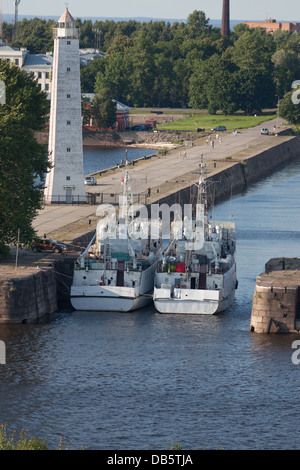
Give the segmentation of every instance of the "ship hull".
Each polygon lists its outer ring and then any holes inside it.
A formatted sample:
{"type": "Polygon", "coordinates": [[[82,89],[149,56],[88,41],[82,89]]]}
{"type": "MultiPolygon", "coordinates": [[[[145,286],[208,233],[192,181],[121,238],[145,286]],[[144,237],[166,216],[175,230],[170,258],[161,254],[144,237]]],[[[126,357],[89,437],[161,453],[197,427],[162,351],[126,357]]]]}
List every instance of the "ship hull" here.
{"type": "MultiPolygon", "coordinates": [[[[71,303],[74,309],[80,311],[93,311],[130,312],[138,309],[143,307],[152,302],[152,297],[151,293],[140,294],[136,297],[130,297],[122,296],[122,293],[120,292],[121,295],[117,296],[112,294],[104,295],[99,294],[93,295],[84,291],[82,295],[71,295],[71,303]]],[[[121,291],[122,288],[118,289],[121,291]]]]}
{"type": "Polygon", "coordinates": [[[163,287],[154,287],[154,304],[156,309],[159,313],[166,314],[197,315],[213,315],[222,312],[231,306],[235,297],[235,291],[237,286],[236,277],[236,267],[234,263],[229,271],[223,277],[223,288],[218,290],[202,289],[189,289],[175,288],[170,284],[163,287]]]}
{"type": "MultiPolygon", "coordinates": [[[[191,315],[213,315],[221,312],[225,310],[230,307],[234,300],[235,296],[235,289],[233,289],[229,296],[226,298],[218,300],[208,299],[210,298],[195,299],[195,298],[187,300],[185,298],[177,299],[172,298],[170,299],[161,299],[157,297],[154,298],[154,304],[157,311],[161,314],[168,314],[191,315]]],[[[156,291],[153,295],[157,295],[156,291]]],[[[204,291],[207,293],[208,291],[204,291]]]]}
{"type": "Polygon", "coordinates": [[[84,311],[96,311],[129,312],[136,310],[145,306],[153,301],[153,288],[155,271],[158,261],[156,261],[153,265],[141,273],[140,281],[138,286],[134,287],[117,286],[113,285],[105,286],[100,282],[103,272],[91,271],[87,272],[83,271],[74,272],[74,278],[71,290],[70,300],[72,305],[75,310],[84,311]],[[83,284],[82,279],[83,274],[86,278],[85,285],[83,284]]]}

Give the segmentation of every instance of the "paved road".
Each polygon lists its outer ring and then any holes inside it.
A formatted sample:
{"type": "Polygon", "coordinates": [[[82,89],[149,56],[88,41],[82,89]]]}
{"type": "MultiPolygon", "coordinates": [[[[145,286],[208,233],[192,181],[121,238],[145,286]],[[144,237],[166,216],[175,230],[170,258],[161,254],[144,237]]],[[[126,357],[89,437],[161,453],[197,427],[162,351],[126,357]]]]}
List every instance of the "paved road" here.
{"type": "MultiPolygon", "coordinates": [[[[260,131],[262,127],[267,127],[273,132],[273,126],[277,124],[277,118],[259,126],[245,130],[239,131],[235,135],[231,132],[219,133],[220,140],[216,141],[216,133],[211,136],[214,147],[212,147],[211,142],[206,143],[206,138],[202,139],[194,147],[180,148],[171,151],[164,157],[151,159],[151,161],[146,161],[142,164],[131,168],[132,177],[137,193],[146,192],[148,187],[156,187],[183,175],[188,172],[198,169],[202,152],[204,156],[204,160],[220,160],[233,155],[247,148],[252,148],[262,145],[274,145],[276,137],[272,136],[261,135],[260,131]]],[[[113,174],[101,177],[99,181],[100,185],[89,187],[89,192],[118,193],[122,190],[120,183],[124,171],[120,169],[113,174]]],[[[282,126],[279,130],[283,130],[282,126]]]]}
{"type": "MultiPolygon", "coordinates": [[[[235,135],[231,132],[219,133],[221,141],[217,141],[215,133],[211,136],[214,143],[214,149],[210,142],[206,144],[206,138],[200,140],[192,147],[180,148],[170,151],[166,156],[144,161],[131,168],[131,171],[135,193],[140,193],[146,192],[148,187],[154,188],[165,184],[165,182],[173,180],[198,169],[202,152],[206,161],[217,161],[233,155],[246,149],[253,149],[253,153],[275,145],[277,140],[285,139],[281,137],[260,135],[260,127],[268,127],[271,131],[277,123],[277,118],[262,125],[245,130],[240,131],[235,135]]],[[[93,229],[96,225],[96,212],[97,206],[53,205],[45,207],[34,221],[33,225],[39,235],[46,234],[61,240],[69,241],[93,229]]],[[[90,192],[118,193],[122,192],[121,179],[124,171],[120,169],[115,172],[101,177],[98,185],[89,187],[90,192]]],[[[278,131],[283,130],[285,126],[281,126],[278,131]]]]}

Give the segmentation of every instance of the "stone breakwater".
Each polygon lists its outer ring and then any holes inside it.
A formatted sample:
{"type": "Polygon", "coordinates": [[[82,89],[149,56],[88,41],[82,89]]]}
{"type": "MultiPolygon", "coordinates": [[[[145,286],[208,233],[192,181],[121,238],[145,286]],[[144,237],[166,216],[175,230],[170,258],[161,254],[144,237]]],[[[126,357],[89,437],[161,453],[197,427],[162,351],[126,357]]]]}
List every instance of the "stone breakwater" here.
{"type": "Polygon", "coordinates": [[[73,267],[76,256],[62,257],[55,259],[47,256],[39,261],[41,268],[29,266],[17,269],[17,272],[11,267],[6,268],[2,265],[0,281],[0,324],[22,324],[33,323],[46,320],[60,308],[70,308],[69,296],[73,272],[73,267]]]}
{"type": "Polygon", "coordinates": [[[272,333],[299,333],[300,329],[300,260],[296,259],[278,259],[271,259],[266,266],[266,272],[257,277],[253,302],[250,326],[250,331],[257,333],[263,333],[267,334],[272,333]]]}
{"type": "Polygon", "coordinates": [[[57,288],[55,275],[53,269],[48,269],[39,271],[34,274],[21,278],[9,278],[4,280],[0,280],[0,323],[31,323],[45,318],[45,316],[50,315],[57,310],[57,288]]]}

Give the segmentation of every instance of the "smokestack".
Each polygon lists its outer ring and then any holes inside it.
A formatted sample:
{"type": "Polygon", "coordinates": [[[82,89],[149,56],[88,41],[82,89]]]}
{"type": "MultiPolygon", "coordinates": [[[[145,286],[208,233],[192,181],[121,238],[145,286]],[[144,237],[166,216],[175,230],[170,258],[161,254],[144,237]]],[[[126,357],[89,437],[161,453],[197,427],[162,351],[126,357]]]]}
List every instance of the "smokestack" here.
{"type": "Polygon", "coordinates": [[[223,6],[222,25],[221,34],[224,36],[229,36],[230,32],[230,4],[229,0],[223,0],[223,6]]]}

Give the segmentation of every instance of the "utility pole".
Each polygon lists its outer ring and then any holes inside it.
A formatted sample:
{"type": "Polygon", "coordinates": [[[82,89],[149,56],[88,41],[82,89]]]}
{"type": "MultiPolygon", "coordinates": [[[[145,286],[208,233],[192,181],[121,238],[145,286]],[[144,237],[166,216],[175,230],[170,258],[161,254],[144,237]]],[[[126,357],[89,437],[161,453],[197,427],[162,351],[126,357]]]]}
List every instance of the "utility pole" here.
{"type": "Polygon", "coordinates": [[[14,40],[17,40],[18,36],[18,7],[20,3],[21,0],[15,0],[15,13],[14,30],[14,40]]]}

